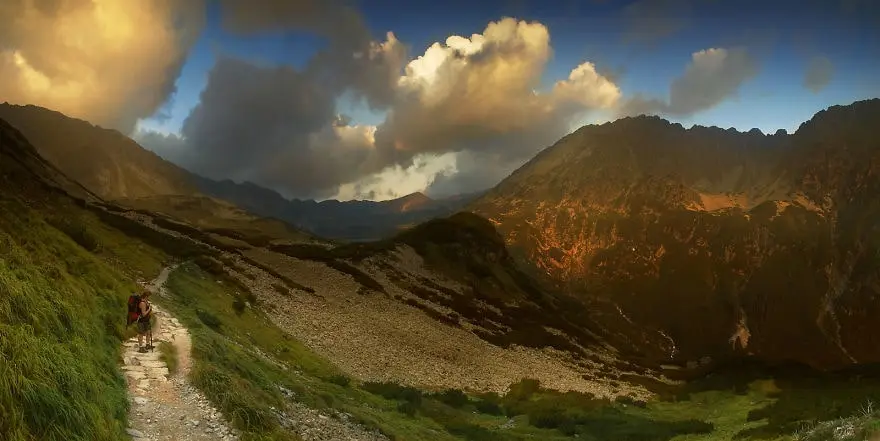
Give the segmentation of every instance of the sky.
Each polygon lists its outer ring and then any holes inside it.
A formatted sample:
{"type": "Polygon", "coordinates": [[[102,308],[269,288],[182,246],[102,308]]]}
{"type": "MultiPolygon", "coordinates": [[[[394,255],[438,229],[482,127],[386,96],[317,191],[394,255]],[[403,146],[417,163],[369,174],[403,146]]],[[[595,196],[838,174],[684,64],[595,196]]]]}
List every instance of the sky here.
{"type": "Polygon", "coordinates": [[[369,0],[7,0],[0,7],[0,101],[44,106],[125,133],[166,159],[205,177],[254,182],[292,198],[386,200],[419,191],[438,197],[483,190],[494,185],[534,155],[578,127],[641,114],[654,114],[675,122],[772,133],[781,128],[791,132],[817,112],[829,106],[880,96],[880,2],[869,0],[453,0],[441,2],[369,0]]]}

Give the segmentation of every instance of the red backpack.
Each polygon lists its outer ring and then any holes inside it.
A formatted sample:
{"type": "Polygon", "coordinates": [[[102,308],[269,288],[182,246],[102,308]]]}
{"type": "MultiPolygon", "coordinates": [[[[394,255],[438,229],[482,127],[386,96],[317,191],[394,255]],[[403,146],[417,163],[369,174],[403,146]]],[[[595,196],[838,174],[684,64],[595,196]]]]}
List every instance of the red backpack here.
{"type": "Polygon", "coordinates": [[[128,300],[128,308],[127,321],[126,326],[129,326],[140,318],[140,314],[141,316],[139,305],[141,301],[141,297],[140,294],[131,294],[128,300]]]}

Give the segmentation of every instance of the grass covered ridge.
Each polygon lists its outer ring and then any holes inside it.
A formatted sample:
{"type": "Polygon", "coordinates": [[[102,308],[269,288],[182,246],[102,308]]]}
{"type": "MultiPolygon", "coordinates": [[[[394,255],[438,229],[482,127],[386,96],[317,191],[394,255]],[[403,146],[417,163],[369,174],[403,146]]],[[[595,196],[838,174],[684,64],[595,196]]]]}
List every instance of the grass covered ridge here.
{"type": "Polygon", "coordinates": [[[125,383],[118,368],[119,343],[125,334],[125,303],[128,293],[135,288],[131,276],[150,274],[162,265],[160,253],[141,245],[99,222],[97,218],[62,197],[50,198],[51,210],[32,208],[41,204],[24,204],[17,197],[0,194],[0,283],[0,432],[0,439],[11,441],[45,440],[50,441],[98,441],[123,439],[128,406],[125,383]]]}

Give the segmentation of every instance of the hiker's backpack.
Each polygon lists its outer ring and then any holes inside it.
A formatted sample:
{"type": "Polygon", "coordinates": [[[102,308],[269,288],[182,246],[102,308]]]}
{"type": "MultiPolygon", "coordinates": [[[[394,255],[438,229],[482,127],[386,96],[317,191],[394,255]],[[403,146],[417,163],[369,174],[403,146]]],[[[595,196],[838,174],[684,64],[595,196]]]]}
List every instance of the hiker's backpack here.
{"type": "Polygon", "coordinates": [[[131,294],[128,300],[128,307],[127,322],[126,326],[129,326],[140,318],[140,312],[139,305],[141,301],[141,296],[138,294],[131,294]]]}

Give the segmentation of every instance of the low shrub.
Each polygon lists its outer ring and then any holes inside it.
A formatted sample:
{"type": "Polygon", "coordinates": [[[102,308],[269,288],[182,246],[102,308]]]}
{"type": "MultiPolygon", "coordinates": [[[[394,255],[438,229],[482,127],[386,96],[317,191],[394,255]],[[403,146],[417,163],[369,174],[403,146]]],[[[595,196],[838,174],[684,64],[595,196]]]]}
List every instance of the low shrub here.
{"type": "Polygon", "coordinates": [[[463,407],[469,403],[470,401],[467,395],[463,391],[456,389],[448,389],[440,393],[434,394],[431,397],[451,407],[458,409],[463,407]]]}
{"type": "Polygon", "coordinates": [[[422,399],[422,392],[415,388],[390,382],[366,382],[360,387],[365,391],[393,400],[406,401],[420,406],[422,399]]]}
{"type": "Polygon", "coordinates": [[[351,379],[347,376],[343,375],[333,375],[326,380],[329,382],[343,387],[347,387],[351,384],[351,379]]]}
{"type": "Polygon", "coordinates": [[[222,322],[213,314],[208,311],[201,309],[197,309],[196,314],[201,323],[217,332],[222,332],[222,322]]]}
{"type": "Polygon", "coordinates": [[[85,249],[90,252],[95,252],[99,250],[101,245],[99,241],[85,226],[73,219],[50,218],[49,221],[50,225],[62,232],[76,243],[85,249]]]}
{"type": "Polygon", "coordinates": [[[417,414],[419,408],[419,404],[412,402],[408,401],[404,401],[399,403],[397,407],[398,411],[408,416],[413,417],[417,414]]]}
{"type": "Polygon", "coordinates": [[[233,300],[232,305],[233,309],[237,315],[241,315],[245,312],[246,308],[246,304],[244,300],[240,297],[235,297],[233,300]]]}

